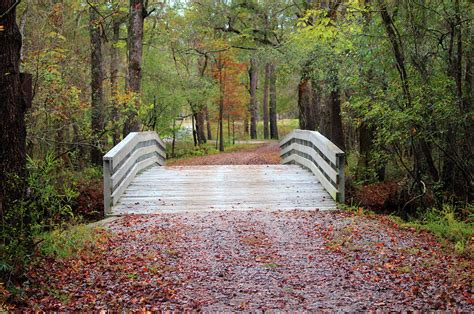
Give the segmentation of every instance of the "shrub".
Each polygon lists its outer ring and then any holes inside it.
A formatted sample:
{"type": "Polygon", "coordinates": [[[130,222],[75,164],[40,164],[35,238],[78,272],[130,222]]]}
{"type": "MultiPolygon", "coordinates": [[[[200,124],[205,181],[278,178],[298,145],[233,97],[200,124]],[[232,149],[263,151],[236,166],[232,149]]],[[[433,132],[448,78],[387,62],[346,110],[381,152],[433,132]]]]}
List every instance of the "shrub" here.
{"type": "Polygon", "coordinates": [[[39,243],[39,250],[43,255],[61,258],[66,258],[74,255],[96,242],[98,235],[95,228],[85,225],[65,225],[63,228],[59,228],[42,234],[38,237],[39,243]]]}
{"type": "Polygon", "coordinates": [[[0,236],[0,276],[8,286],[14,280],[22,281],[24,267],[30,262],[31,256],[38,242],[38,235],[55,229],[60,222],[71,220],[73,216],[70,204],[78,193],[62,177],[58,169],[61,169],[61,161],[54,158],[53,154],[49,152],[44,160],[34,160],[29,158],[27,163],[28,171],[28,189],[26,197],[22,200],[18,200],[16,204],[4,211],[2,216],[0,236]]]}

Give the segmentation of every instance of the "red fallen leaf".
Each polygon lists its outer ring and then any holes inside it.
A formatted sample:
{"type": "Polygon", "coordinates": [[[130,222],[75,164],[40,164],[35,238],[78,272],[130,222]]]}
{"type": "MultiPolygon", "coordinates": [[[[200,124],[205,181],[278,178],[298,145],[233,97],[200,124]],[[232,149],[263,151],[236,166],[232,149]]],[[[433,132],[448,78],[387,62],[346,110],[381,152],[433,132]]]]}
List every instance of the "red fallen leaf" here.
{"type": "Polygon", "coordinates": [[[474,298],[464,298],[466,299],[466,303],[467,302],[470,304],[474,304],[474,298]]]}
{"type": "Polygon", "coordinates": [[[380,247],[384,247],[385,246],[383,242],[380,242],[375,244],[377,245],[375,246],[380,247]]]}
{"type": "Polygon", "coordinates": [[[393,269],[394,266],[393,265],[389,263],[385,263],[384,266],[384,268],[389,269],[393,269]]]}

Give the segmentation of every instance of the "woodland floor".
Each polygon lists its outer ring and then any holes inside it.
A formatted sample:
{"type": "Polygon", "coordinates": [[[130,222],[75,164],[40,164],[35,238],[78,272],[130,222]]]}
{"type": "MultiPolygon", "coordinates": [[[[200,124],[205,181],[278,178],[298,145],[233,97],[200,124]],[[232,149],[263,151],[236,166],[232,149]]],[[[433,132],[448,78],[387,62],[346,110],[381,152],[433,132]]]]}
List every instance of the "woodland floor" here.
{"type": "MultiPolygon", "coordinates": [[[[105,229],[100,231],[100,242],[89,251],[67,260],[46,259],[33,267],[29,274],[27,309],[58,310],[187,310],[195,309],[207,311],[270,310],[351,311],[374,310],[454,310],[474,312],[472,284],[473,265],[472,260],[458,255],[440,245],[431,234],[400,228],[385,216],[371,216],[342,212],[296,211],[257,211],[247,212],[233,211],[169,214],[144,216],[134,215],[119,218],[109,223],[105,229]]],[[[258,151],[275,151],[272,144],[246,152],[216,155],[194,159],[193,164],[208,164],[213,161],[220,164],[225,161],[260,162],[258,151]]]]}

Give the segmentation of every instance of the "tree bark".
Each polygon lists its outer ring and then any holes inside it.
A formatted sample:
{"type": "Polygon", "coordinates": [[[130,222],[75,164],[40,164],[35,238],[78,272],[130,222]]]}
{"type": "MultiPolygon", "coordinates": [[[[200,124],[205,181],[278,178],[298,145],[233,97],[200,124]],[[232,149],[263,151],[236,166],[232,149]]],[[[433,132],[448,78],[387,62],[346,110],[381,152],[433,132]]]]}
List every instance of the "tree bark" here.
{"type": "Polygon", "coordinates": [[[269,105],[268,107],[269,101],[268,102],[269,94],[269,84],[270,64],[266,62],[265,69],[264,82],[263,99],[263,103],[262,107],[263,113],[263,125],[264,139],[268,139],[269,137],[269,105]]]}
{"type": "Polygon", "coordinates": [[[257,101],[256,97],[257,87],[257,81],[258,71],[256,58],[252,56],[250,63],[249,71],[250,87],[250,104],[249,108],[250,114],[250,135],[251,139],[257,139],[257,101]]]}
{"type": "Polygon", "coordinates": [[[278,139],[277,113],[277,106],[276,83],[276,73],[275,66],[272,62],[270,65],[269,82],[269,96],[270,100],[269,101],[270,131],[270,135],[271,139],[278,139]]]}
{"type": "Polygon", "coordinates": [[[212,132],[210,120],[208,107],[206,106],[205,110],[205,114],[207,130],[207,138],[208,140],[212,140],[212,132]]]}
{"type": "Polygon", "coordinates": [[[124,128],[124,135],[132,132],[139,131],[140,125],[137,114],[140,105],[141,87],[141,81],[142,75],[141,71],[143,40],[143,34],[144,20],[146,13],[143,0],[130,0],[130,8],[129,12],[130,16],[129,22],[128,35],[129,62],[128,67],[128,87],[130,92],[134,94],[135,98],[135,106],[134,110],[130,110],[128,113],[124,128]]]}
{"type": "Polygon", "coordinates": [[[224,94],[225,88],[224,84],[225,84],[223,77],[223,65],[220,65],[219,74],[220,87],[219,108],[219,135],[218,133],[219,141],[219,151],[223,152],[224,150],[224,146],[223,125],[224,105],[224,94]]]}
{"type": "Polygon", "coordinates": [[[206,143],[205,128],[205,110],[203,109],[194,114],[196,130],[196,137],[198,145],[202,145],[202,144],[206,143]]]}
{"type": "Polygon", "coordinates": [[[111,99],[112,109],[111,107],[112,137],[114,147],[120,140],[120,134],[118,122],[119,118],[119,104],[118,99],[119,89],[118,85],[119,81],[119,69],[120,59],[119,50],[117,46],[120,38],[120,30],[121,22],[120,18],[113,18],[113,34],[111,46],[110,74],[111,99]]]}
{"type": "Polygon", "coordinates": [[[91,48],[91,120],[92,138],[95,139],[91,149],[91,162],[96,165],[102,165],[102,153],[100,149],[100,139],[103,135],[104,127],[104,103],[103,84],[104,76],[103,71],[102,44],[101,31],[99,27],[99,16],[96,8],[90,7],[89,10],[90,18],[89,25],[91,48]]]}
{"type": "Polygon", "coordinates": [[[313,85],[311,80],[303,77],[300,81],[298,88],[298,101],[299,117],[299,121],[300,129],[311,130],[317,130],[318,124],[316,112],[317,108],[317,101],[316,96],[314,92],[313,85]]]}
{"type": "Polygon", "coordinates": [[[342,121],[341,112],[341,108],[340,91],[338,75],[337,73],[333,73],[331,81],[332,85],[330,96],[331,121],[331,141],[342,150],[345,150],[345,146],[344,139],[342,121]]]}
{"type": "Polygon", "coordinates": [[[0,116],[2,120],[0,126],[0,217],[3,217],[4,213],[11,208],[14,202],[22,197],[25,190],[26,180],[25,181],[26,169],[26,138],[25,115],[28,103],[26,100],[25,94],[22,90],[22,83],[19,66],[20,66],[20,53],[22,41],[21,36],[16,20],[15,0],[0,0],[0,14],[12,9],[0,19],[0,24],[4,27],[0,34],[0,116]]]}

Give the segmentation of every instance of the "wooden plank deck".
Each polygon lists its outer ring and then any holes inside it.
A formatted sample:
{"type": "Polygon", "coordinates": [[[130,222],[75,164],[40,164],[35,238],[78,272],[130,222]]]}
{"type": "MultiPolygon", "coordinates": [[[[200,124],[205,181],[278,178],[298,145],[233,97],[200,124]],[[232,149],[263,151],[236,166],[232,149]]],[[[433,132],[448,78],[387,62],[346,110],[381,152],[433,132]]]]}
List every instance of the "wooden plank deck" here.
{"type": "Polygon", "coordinates": [[[150,214],[192,211],[243,210],[261,209],[266,210],[286,210],[297,209],[310,210],[314,209],[327,210],[336,208],[335,202],[312,173],[296,165],[227,165],[223,166],[155,166],[147,169],[135,177],[117,203],[112,209],[112,215],[135,214],[150,214]]]}

